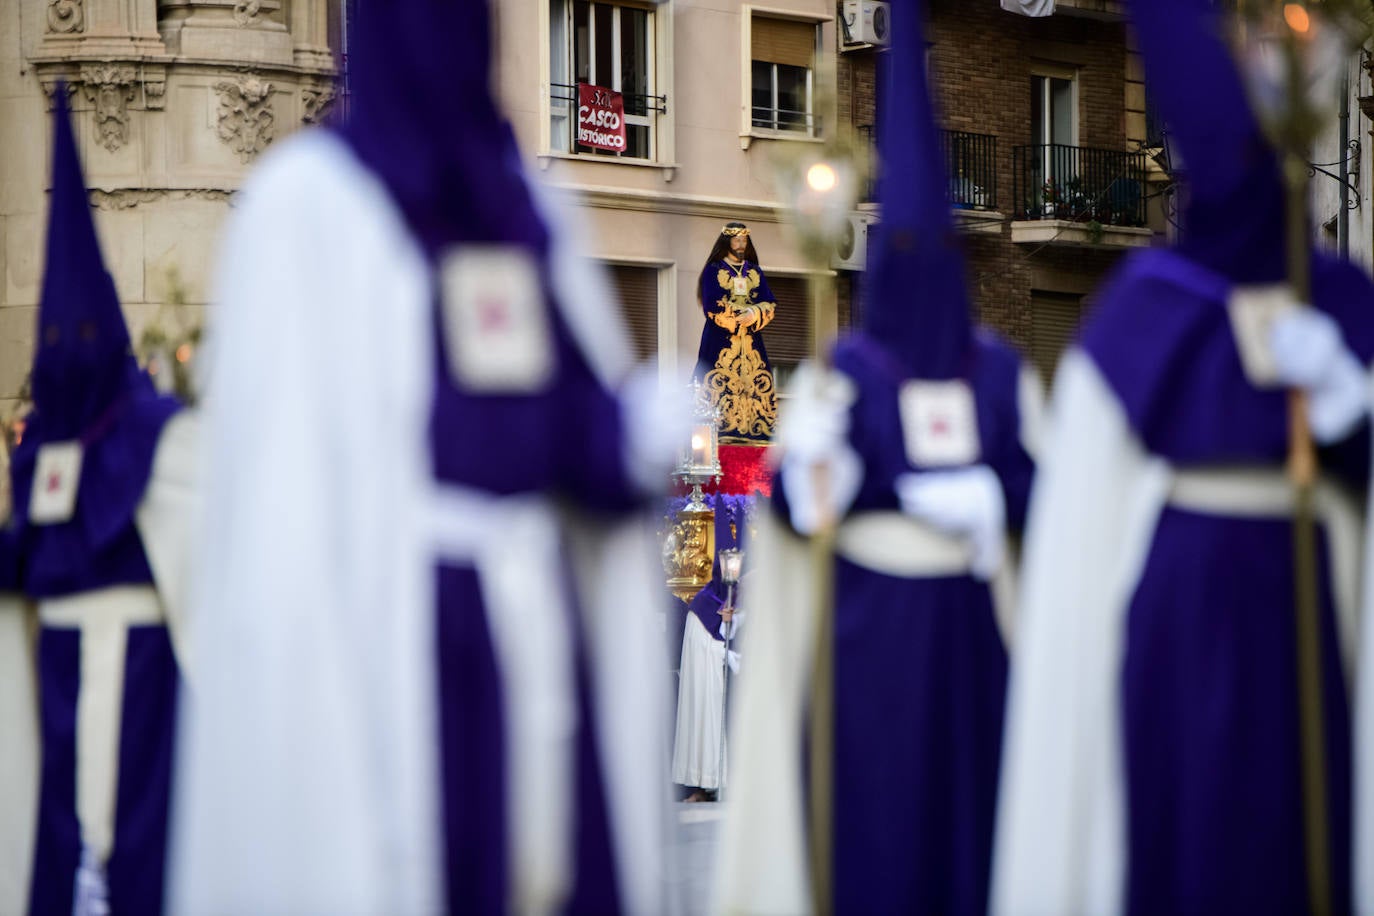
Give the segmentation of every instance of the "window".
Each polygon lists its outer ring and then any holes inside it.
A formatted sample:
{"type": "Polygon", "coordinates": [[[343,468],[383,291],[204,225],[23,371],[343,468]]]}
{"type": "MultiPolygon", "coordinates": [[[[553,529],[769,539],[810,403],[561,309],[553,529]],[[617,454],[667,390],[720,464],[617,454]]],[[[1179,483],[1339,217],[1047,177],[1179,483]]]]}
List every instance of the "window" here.
{"type": "Polygon", "coordinates": [[[1032,77],[1032,144],[1045,144],[1077,145],[1077,113],[1075,80],[1069,75],[1038,75],[1032,77]]]}
{"type": "Polygon", "coordinates": [[[1073,197],[1079,184],[1076,148],[1078,140],[1077,119],[1077,87],[1075,70],[1055,68],[1053,73],[1048,68],[1031,77],[1031,94],[1032,150],[1029,164],[1031,188],[1037,196],[1035,206],[1046,216],[1057,214],[1060,206],[1073,197]]]}
{"type": "Polygon", "coordinates": [[[601,0],[550,0],[550,148],[557,152],[651,160],[657,157],[656,117],[666,111],[666,97],[656,94],[655,13],[648,2],[605,2],[601,0]],[[619,92],[623,95],[627,144],[624,153],[596,150],[576,144],[577,84],[586,83],[619,92]]]}
{"type": "Polygon", "coordinates": [[[818,41],[817,23],[753,16],[750,23],[751,65],[751,124],[754,129],[802,133],[808,136],[817,135],[814,111],[814,70],[818,41]]]}
{"type": "Polygon", "coordinates": [[[608,272],[621,307],[621,315],[637,361],[656,358],[658,350],[658,296],[659,270],[653,267],[608,264],[608,272]]]}
{"type": "Polygon", "coordinates": [[[813,355],[813,322],[807,278],[803,277],[777,276],[770,275],[767,280],[777,302],[774,320],[761,333],[774,371],[776,388],[782,390],[799,363],[813,355]]]}
{"type": "Polygon", "coordinates": [[[1051,387],[1061,355],[1077,337],[1083,317],[1082,296],[1076,294],[1031,290],[1031,359],[1045,386],[1051,387]]]}

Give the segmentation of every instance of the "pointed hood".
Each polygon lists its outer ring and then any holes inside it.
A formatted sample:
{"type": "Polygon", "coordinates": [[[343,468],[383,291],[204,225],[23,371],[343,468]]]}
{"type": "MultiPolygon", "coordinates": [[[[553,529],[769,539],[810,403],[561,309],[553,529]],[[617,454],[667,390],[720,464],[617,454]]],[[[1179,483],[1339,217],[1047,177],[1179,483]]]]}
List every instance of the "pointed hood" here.
{"type": "Polygon", "coordinates": [[[514,134],[500,113],[489,86],[492,40],[487,0],[394,0],[360,3],[350,78],[349,116],[341,132],[363,162],[380,177],[422,245],[432,258],[446,246],[463,241],[499,241],[525,243],[542,252],[547,246],[547,234],[524,183],[514,134]]]}
{"type": "Polygon", "coordinates": [[[964,376],[973,341],[963,255],[958,245],[947,196],[948,175],[927,76],[924,20],[925,4],[922,0],[898,0],[891,5],[892,45],[879,74],[884,83],[878,153],[881,170],[878,189],[882,220],[869,247],[868,275],[862,310],[863,328],[897,355],[905,369],[915,377],[936,379],[964,376]]]}
{"type": "Polygon", "coordinates": [[[32,372],[33,411],[27,418],[23,440],[12,457],[13,526],[23,545],[20,575],[26,593],[33,597],[61,595],[111,584],[149,582],[151,577],[134,525],[134,514],[146,488],[162,426],[180,407],[174,399],[160,397],[136,362],[112,278],[104,268],[69,115],[66,85],[59,84],[55,93],[52,185],[44,274],[32,372]],[[74,440],[81,444],[83,456],[74,517],[67,522],[37,526],[29,523],[29,504],[39,451],[47,444],[74,440]]]}
{"type": "Polygon", "coordinates": [[[1186,182],[1181,251],[1239,284],[1280,281],[1285,273],[1284,240],[1284,189],[1277,159],[1249,103],[1238,69],[1223,38],[1223,19],[1206,0],[1129,0],[1130,14],[1144,62],[1148,85],[1183,161],[1186,182]]]}
{"type": "Polygon", "coordinates": [[[54,113],[53,167],[45,266],[32,372],[32,391],[36,414],[42,418],[44,436],[51,441],[81,436],[118,401],[133,394],[151,394],[153,386],[137,365],[112,278],[106,270],[100,251],[69,115],[66,86],[58,86],[54,113]]]}

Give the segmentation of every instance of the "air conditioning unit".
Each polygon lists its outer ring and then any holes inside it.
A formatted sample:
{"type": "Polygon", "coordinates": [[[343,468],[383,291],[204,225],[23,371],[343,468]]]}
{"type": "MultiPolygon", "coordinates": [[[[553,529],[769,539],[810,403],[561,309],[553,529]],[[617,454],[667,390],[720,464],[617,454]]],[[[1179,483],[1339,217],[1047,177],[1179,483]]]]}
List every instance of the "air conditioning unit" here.
{"type": "Polygon", "coordinates": [[[890,12],[889,3],[882,0],[844,0],[842,14],[843,18],[842,37],[845,45],[857,45],[886,47],[890,41],[890,12]]]}
{"type": "Polygon", "coordinates": [[[871,218],[866,214],[855,212],[847,217],[845,227],[836,243],[832,256],[832,267],[839,270],[862,271],[867,267],[867,249],[868,235],[871,218]]]}

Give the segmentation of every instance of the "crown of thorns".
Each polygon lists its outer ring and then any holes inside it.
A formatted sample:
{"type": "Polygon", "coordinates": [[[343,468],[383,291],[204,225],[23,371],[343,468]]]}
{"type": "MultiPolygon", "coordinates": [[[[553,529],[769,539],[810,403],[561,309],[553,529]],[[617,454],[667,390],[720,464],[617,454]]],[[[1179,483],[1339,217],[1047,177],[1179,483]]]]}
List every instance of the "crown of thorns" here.
{"type": "Polygon", "coordinates": [[[742,226],[727,226],[722,229],[722,234],[729,237],[744,236],[749,236],[749,228],[742,226]]]}

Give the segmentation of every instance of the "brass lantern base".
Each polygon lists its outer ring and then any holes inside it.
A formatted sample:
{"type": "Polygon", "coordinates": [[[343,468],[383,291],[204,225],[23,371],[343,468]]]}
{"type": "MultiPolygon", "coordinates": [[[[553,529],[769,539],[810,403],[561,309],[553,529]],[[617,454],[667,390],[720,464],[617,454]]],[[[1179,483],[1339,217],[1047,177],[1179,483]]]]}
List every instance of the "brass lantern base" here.
{"type": "Polygon", "coordinates": [[[689,505],[676,516],[663,548],[663,562],[669,590],[683,602],[688,602],[711,581],[715,550],[715,537],[714,510],[708,506],[689,505]]]}

